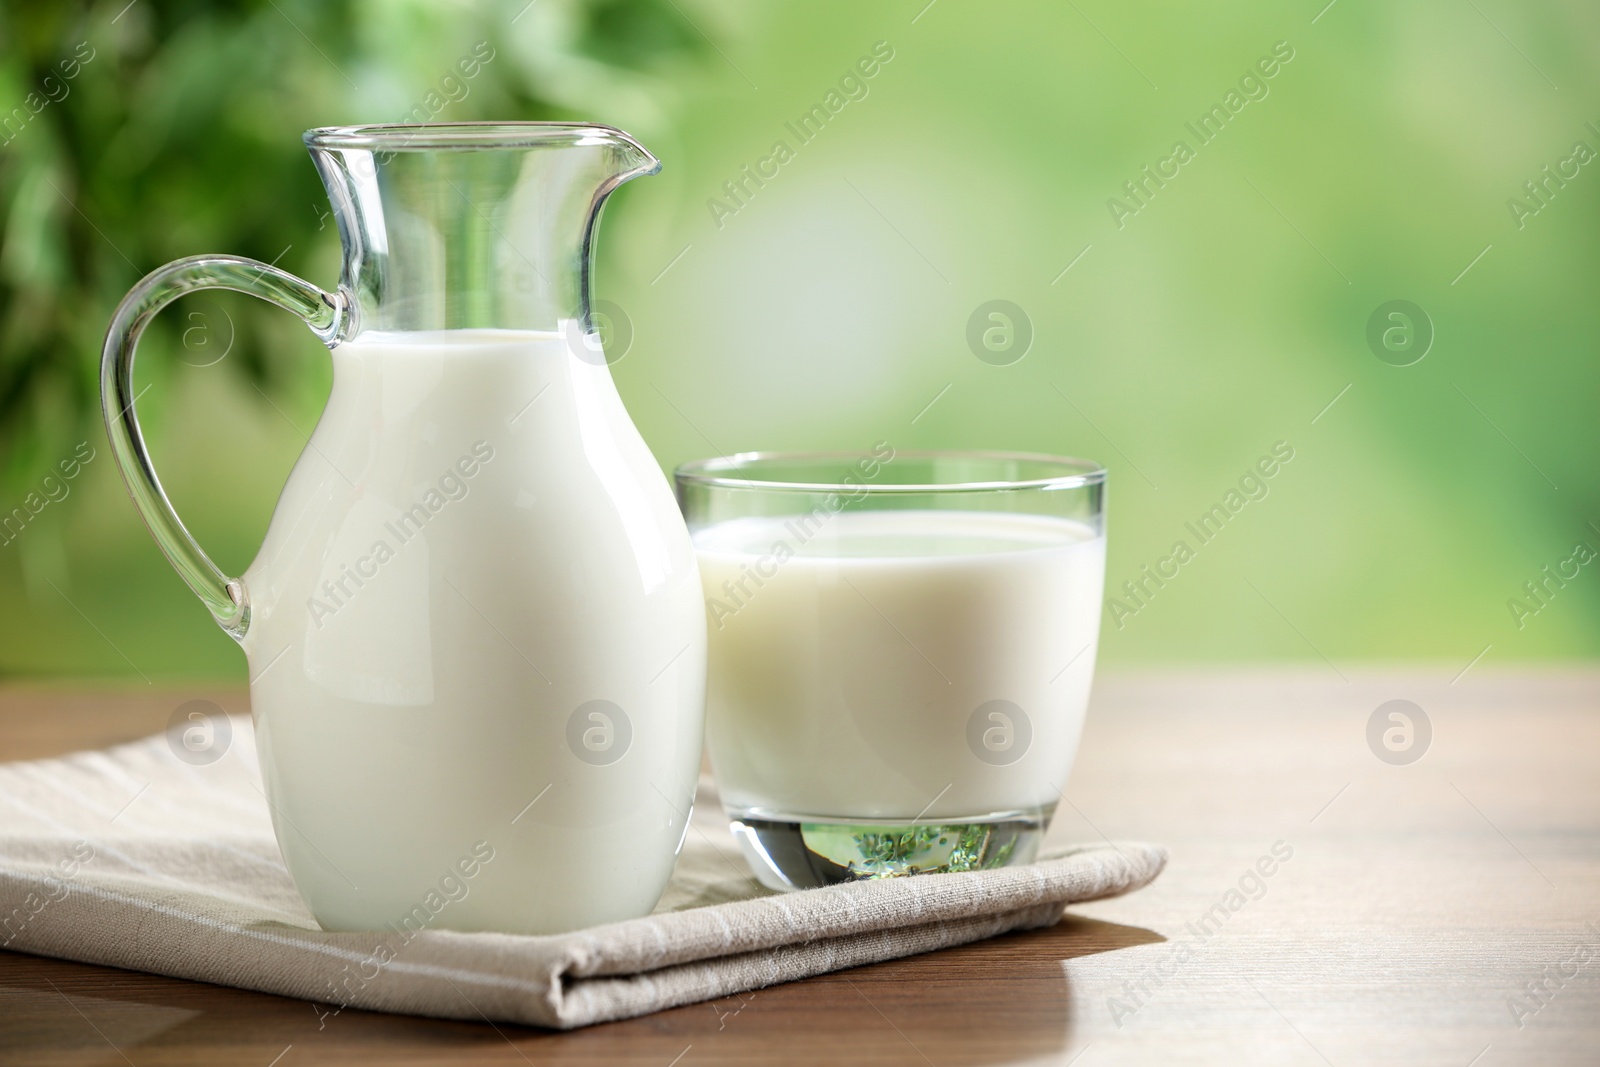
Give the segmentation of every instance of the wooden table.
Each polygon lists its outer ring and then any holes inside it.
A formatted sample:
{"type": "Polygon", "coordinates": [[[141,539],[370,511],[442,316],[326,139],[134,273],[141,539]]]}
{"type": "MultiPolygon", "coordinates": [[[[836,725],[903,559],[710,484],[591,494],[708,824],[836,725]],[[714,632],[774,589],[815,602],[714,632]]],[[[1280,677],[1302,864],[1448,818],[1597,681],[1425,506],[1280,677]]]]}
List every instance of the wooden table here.
{"type": "MultiPolygon", "coordinates": [[[[296,1066],[304,1064],[779,1064],[1126,1064],[1421,1065],[1597,1064],[1600,1049],[1600,670],[1568,668],[1498,674],[1478,667],[1452,685],[1451,670],[1362,672],[1345,682],[1327,670],[1107,675],[1099,684],[1079,763],[1051,839],[1145,839],[1169,844],[1173,862],[1154,886],[1125,898],[1079,907],[1059,926],[565,1034],[349,1012],[320,1021],[308,1002],[0,952],[0,1063],[296,1066]],[[1433,734],[1426,756],[1408,766],[1383,763],[1367,745],[1368,717],[1389,699],[1408,699],[1426,710],[1433,734]]],[[[36,758],[158,731],[176,704],[202,695],[242,711],[242,695],[15,688],[0,689],[0,759],[36,758]]]]}

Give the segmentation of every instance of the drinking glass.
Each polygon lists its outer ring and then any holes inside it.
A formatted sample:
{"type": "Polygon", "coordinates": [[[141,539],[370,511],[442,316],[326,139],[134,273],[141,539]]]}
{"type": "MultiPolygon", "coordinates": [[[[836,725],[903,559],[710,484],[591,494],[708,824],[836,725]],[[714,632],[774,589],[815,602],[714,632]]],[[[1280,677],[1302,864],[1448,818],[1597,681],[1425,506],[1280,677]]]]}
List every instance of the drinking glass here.
{"type": "Polygon", "coordinates": [[[709,621],[707,735],[711,762],[732,829],[755,875],[770,888],[797,889],[863,878],[1000,867],[1033,859],[1075,757],[1093,674],[1104,577],[1106,471],[1089,460],[1010,452],[900,452],[880,443],[869,453],[751,453],[687,463],[676,470],[676,489],[698,556],[709,621]]]}

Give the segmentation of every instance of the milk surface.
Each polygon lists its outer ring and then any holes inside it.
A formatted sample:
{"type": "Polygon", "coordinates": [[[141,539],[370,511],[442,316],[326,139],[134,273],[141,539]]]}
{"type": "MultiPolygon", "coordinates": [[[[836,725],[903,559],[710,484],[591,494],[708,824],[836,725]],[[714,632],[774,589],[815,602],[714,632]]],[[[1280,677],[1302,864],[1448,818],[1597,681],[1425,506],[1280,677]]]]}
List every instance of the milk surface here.
{"type": "Polygon", "coordinates": [[[576,358],[559,334],[476,330],[367,335],[333,350],[334,382],[327,408],[286,485],[262,549],[244,577],[253,611],[244,643],[252,668],[252,701],[266,790],[287,864],[320,922],[332,929],[376,929],[421,914],[433,928],[547,932],[645,914],[664,888],[683,838],[700,760],[705,628],[694,554],[665,478],[625,412],[605,365],[576,358]]]}
{"type": "Polygon", "coordinates": [[[698,530],[694,538],[709,607],[707,740],[722,798],[730,813],[805,822],[849,822],[851,818],[958,820],[1018,811],[1053,811],[1076,751],[1095,661],[1104,564],[1104,538],[1087,526],[1068,520],[1012,513],[884,510],[731,520],[698,530]],[[1019,708],[1027,726],[990,717],[995,708],[1012,721],[1019,708]]]}

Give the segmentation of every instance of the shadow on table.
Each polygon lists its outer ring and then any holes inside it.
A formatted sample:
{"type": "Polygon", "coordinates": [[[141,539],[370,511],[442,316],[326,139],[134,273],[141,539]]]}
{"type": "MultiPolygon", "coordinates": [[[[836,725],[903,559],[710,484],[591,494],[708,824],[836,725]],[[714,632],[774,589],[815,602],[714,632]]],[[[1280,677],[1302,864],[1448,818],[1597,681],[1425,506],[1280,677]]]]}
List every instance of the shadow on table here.
{"type": "Polygon", "coordinates": [[[324,1005],[204,984],[0,952],[0,1062],[22,1055],[30,1065],[131,1061],[145,1067],[169,1063],[247,1064],[262,1067],[283,1054],[279,1067],[358,1060],[402,1064],[488,1063],[587,1064],[807,1064],[841,1061],[956,1067],[1062,1056],[1072,1046],[1073,1005],[1065,961],[1165,939],[1151,930],[1070,915],[1052,927],[808,979],[565,1034],[503,1024],[463,1023],[349,1010],[329,1016],[324,1005]]]}

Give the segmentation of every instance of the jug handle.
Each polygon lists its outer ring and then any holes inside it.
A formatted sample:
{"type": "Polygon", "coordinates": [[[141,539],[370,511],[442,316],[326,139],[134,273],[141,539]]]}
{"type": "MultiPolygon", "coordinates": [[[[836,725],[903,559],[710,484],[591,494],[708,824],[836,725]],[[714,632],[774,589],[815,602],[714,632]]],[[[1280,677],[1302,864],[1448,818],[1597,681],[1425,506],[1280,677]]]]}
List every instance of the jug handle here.
{"type": "Polygon", "coordinates": [[[224,255],[202,255],[174,261],[148,274],[130,290],[114,312],[103,346],[100,377],[102,408],[113,456],[139,514],[170,563],[211,612],[218,624],[235,639],[242,639],[250,622],[249,598],[241,579],[225,575],[199,546],[175,512],[155,472],[134,410],[133,365],[138,340],[154,315],[178,297],[202,289],[227,289],[252,295],[299,315],[318,338],[331,348],[344,338],[350,322],[349,303],[343,293],[330,293],[274,266],[249,258],[224,255]]]}

